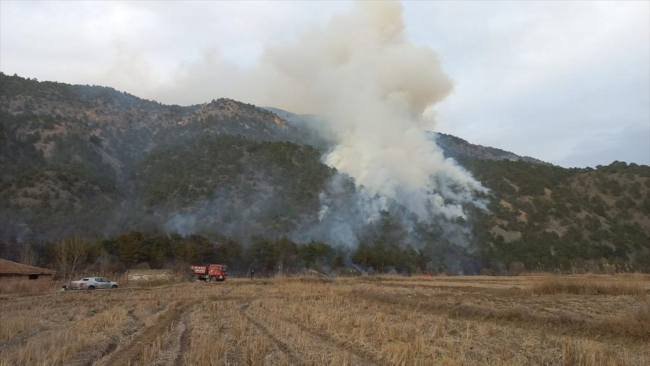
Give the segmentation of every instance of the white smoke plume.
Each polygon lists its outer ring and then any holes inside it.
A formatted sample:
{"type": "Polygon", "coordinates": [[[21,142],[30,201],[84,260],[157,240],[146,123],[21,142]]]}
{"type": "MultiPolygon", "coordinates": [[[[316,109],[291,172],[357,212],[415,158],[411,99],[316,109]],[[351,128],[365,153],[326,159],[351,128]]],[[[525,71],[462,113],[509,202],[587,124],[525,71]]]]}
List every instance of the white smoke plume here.
{"type": "MultiPolygon", "coordinates": [[[[334,137],[334,148],[323,157],[324,163],[353,178],[371,200],[366,200],[369,217],[391,202],[400,204],[424,220],[440,214],[449,218],[464,217],[462,205],[473,201],[473,193],[486,191],[468,172],[443,156],[442,150],[426,135],[425,128],[432,122],[425,117],[425,111],[445,98],[452,89],[452,83],[442,70],[439,58],[433,50],[412,44],[405,38],[401,4],[394,2],[358,2],[350,13],[334,17],[325,27],[313,30],[292,44],[267,46],[258,66],[248,69],[242,69],[224,62],[215,53],[208,54],[201,63],[187,66],[183,74],[170,87],[169,93],[189,95],[199,93],[212,96],[225,95],[257,104],[277,107],[294,112],[321,115],[329,135],[334,137]]],[[[327,215],[325,205],[319,214],[327,215]]]]}

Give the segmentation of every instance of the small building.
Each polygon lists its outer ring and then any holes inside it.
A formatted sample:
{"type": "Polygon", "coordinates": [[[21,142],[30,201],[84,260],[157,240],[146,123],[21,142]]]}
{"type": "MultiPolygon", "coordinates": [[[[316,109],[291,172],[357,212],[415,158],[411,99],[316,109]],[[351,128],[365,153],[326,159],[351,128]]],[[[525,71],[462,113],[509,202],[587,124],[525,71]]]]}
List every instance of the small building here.
{"type": "Polygon", "coordinates": [[[52,288],[52,281],[55,271],[49,269],[31,266],[3,259],[0,259],[0,293],[19,292],[37,292],[46,291],[52,288]]]}
{"type": "Polygon", "coordinates": [[[163,270],[141,269],[132,269],[127,271],[126,275],[128,281],[165,281],[170,280],[174,278],[174,273],[170,270],[163,270]]]}

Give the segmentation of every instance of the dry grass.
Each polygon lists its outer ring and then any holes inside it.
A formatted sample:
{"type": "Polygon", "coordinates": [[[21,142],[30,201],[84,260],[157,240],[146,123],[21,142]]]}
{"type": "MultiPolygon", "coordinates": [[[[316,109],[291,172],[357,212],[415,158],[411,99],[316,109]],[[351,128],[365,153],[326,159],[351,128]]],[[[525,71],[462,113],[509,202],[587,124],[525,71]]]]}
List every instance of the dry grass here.
{"type": "Polygon", "coordinates": [[[31,294],[43,292],[43,290],[38,287],[33,286],[33,284],[26,281],[25,282],[21,281],[17,281],[15,282],[4,282],[0,283],[0,294],[31,294]]]}
{"type": "Polygon", "coordinates": [[[108,291],[54,293],[37,296],[11,296],[0,299],[0,366],[19,365],[54,365],[105,366],[117,364],[150,366],[255,365],[464,365],[581,365],[644,366],[650,364],[650,302],[645,294],[650,284],[645,276],[571,276],[563,279],[550,276],[490,277],[411,277],[382,276],[340,279],[294,278],[254,280],[229,280],[220,284],[186,283],[150,288],[137,288],[108,291]],[[586,283],[577,290],[539,291],[540,283],[586,283]]]}
{"type": "Polygon", "coordinates": [[[562,344],[562,364],[566,366],[600,366],[604,365],[611,366],[623,366],[631,364],[631,357],[628,351],[619,352],[615,347],[609,346],[603,346],[595,342],[587,340],[571,339],[565,339],[562,344]]]}
{"type": "Polygon", "coordinates": [[[545,276],[538,280],[530,289],[531,293],[537,295],[551,295],[564,294],[587,295],[609,295],[618,296],[622,295],[639,296],[644,296],[647,292],[646,288],[649,281],[642,275],[598,276],[592,275],[588,276],[573,277],[571,276],[564,277],[560,276],[545,276]]]}

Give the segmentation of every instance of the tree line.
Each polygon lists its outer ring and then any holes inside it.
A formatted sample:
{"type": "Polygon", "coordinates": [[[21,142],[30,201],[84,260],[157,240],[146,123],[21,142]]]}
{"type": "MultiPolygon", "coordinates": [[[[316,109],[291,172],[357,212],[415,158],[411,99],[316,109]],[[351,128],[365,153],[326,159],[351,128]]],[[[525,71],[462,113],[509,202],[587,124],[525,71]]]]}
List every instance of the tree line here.
{"type": "Polygon", "coordinates": [[[232,275],[244,276],[252,269],[262,275],[289,274],[312,269],[327,274],[355,273],[360,274],[364,272],[412,274],[430,271],[426,264],[432,260],[422,250],[418,251],[411,247],[403,248],[385,243],[365,243],[354,249],[343,246],[336,246],[316,241],[298,243],[285,236],[274,239],[254,236],[247,245],[229,237],[209,238],[199,234],[185,235],[176,234],[146,233],[139,231],[131,231],[120,235],[93,241],[78,235],[69,236],[59,241],[30,241],[20,242],[14,239],[0,243],[0,253],[3,257],[27,264],[55,269],[59,277],[66,278],[82,272],[107,273],[123,272],[129,269],[172,269],[183,272],[192,264],[220,263],[229,265],[232,275]]]}

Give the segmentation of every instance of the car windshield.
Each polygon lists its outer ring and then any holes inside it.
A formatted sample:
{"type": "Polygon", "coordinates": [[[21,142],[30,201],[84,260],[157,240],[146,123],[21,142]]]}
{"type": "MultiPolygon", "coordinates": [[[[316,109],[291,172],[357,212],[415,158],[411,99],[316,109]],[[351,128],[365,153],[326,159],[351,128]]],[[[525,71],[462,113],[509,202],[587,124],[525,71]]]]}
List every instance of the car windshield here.
{"type": "Polygon", "coordinates": [[[89,279],[88,278],[84,278],[84,279],[81,280],[83,281],[89,281],[89,279]]]}

